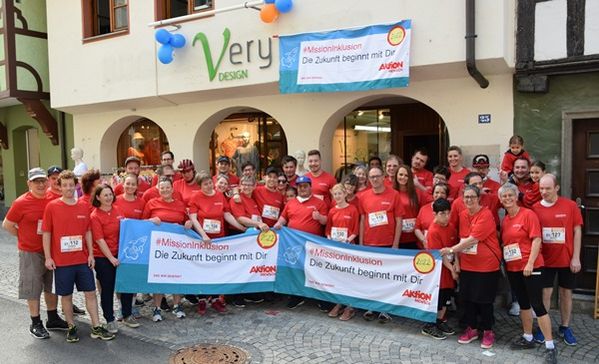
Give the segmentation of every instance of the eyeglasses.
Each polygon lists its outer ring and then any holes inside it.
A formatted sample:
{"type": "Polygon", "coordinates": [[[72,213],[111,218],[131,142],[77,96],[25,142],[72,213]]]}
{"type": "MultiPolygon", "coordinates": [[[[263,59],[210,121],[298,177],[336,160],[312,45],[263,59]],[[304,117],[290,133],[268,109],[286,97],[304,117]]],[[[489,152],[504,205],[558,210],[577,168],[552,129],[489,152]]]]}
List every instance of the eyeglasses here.
{"type": "Polygon", "coordinates": [[[374,179],[381,178],[384,176],[382,175],[372,175],[367,177],[370,179],[374,179]]]}
{"type": "Polygon", "coordinates": [[[463,198],[464,200],[471,199],[476,199],[479,197],[475,195],[464,195],[463,198]]]}
{"type": "Polygon", "coordinates": [[[284,184],[288,183],[287,180],[278,180],[278,184],[284,184]]]}

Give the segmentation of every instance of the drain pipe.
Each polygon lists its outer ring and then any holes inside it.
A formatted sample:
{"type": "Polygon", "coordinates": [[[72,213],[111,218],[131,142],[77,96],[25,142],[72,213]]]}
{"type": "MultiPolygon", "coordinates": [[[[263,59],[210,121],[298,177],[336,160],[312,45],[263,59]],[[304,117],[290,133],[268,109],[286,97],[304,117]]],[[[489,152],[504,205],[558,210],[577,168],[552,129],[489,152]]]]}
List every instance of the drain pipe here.
{"type": "Polygon", "coordinates": [[[465,0],[466,10],[466,37],[465,35],[466,43],[466,66],[469,73],[479,85],[483,89],[488,87],[489,82],[481,73],[476,66],[475,51],[475,39],[477,36],[475,33],[475,0],[465,0]]]}

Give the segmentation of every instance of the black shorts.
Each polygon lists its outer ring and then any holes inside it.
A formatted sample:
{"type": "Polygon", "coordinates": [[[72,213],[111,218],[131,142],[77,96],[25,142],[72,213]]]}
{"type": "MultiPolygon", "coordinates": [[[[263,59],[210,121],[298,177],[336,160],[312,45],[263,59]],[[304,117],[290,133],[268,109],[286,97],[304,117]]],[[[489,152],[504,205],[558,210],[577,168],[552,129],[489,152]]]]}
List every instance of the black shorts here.
{"type": "Polygon", "coordinates": [[[445,307],[450,306],[451,302],[451,297],[452,297],[454,293],[454,289],[450,288],[443,288],[439,290],[438,305],[438,311],[445,307]]]}
{"type": "Polygon", "coordinates": [[[521,309],[526,310],[533,308],[537,316],[540,317],[547,313],[545,308],[543,305],[543,292],[544,275],[543,268],[533,269],[533,274],[527,277],[524,276],[522,271],[513,272],[509,270],[507,273],[508,279],[513,292],[515,293],[521,309]]]}
{"type": "Polygon", "coordinates": [[[95,281],[93,271],[89,268],[87,264],[80,264],[78,265],[58,267],[54,270],[54,278],[55,282],[56,294],[60,296],[68,296],[72,294],[74,286],[76,286],[79,292],[95,291],[95,281]]]}
{"type": "Polygon", "coordinates": [[[545,267],[543,274],[545,276],[544,283],[544,288],[549,288],[553,287],[555,281],[555,277],[556,273],[558,277],[558,283],[559,287],[572,290],[576,287],[576,274],[571,271],[569,267],[561,268],[551,268],[545,267]]]}

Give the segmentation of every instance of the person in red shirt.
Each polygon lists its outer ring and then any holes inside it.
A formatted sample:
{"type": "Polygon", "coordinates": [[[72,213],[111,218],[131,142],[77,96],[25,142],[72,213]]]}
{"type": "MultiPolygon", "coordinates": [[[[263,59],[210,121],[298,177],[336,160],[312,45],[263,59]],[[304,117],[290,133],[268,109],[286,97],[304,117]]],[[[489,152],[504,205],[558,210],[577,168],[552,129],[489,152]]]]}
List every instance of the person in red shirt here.
{"type": "Polygon", "coordinates": [[[296,185],[295,181],[297,177],[296,171],[297,165],[297,160],[294,156],[286,155],[281,160],[281,164],[283,172],[289,185],[295,187],[296,185]]]}
{"type": "MultiPolygon", "coordinates": [[[[178,200],[185,202],[184,198],[181,194],[177,189],[177,185],[178,181],[175,183],[174,178],[175,172],[171,165],[166,165],[158,167],[156,176],[161,177],[165,177],[173,181],[173,197],[178,200]]],[[[152,199],[160,197],[160,192],[157,184],[155,186],[149,189],[144,192],[142,198],[146,203],[152,199]]],[[[188,198],[192,191],[186,191],[188,194],[188,198]]],[[[194,180],[193,184],[197,186],[194,180]]],[[[186,188],[182,187],[181,189],[183,190],[186,188]]],[[[183,181],[180,178],[179,181],[183,181]]]]}
{"type": "MultiPolygon", "coordinates": [[[[485,193],[483,190],[483,180],[480,174],[476,172],[470,172],[464,179],[465,185],[469,185],[476,186],[481,192],[479,201],[481,206],[488,208],[493,215],[497,228],[500,223],[499,214],[498,212],[501,207],[500,201],[496,194],[485,193]]],[[[466,206],[462,196],[461,196],[453,201],[450,220],[454,226],[458,226],[459,222],[459,217],[462,211],[466,210],[466,206]]]]}
{"type": "Polygon", "coordinates": [[[128,174],[123,183],[124,189],[124,193],[116,197],[115,204],[122,212],[125,218],[138,219],[142,219],[142,217],[145,205],[145,201],[137,194],[138,180],[137,176],[133,174],[128,174]]]}
{"type": "Polygon", "coordinates": [[[178,166],[182,178],[178,180],[173,182],[173,189],[175,193],[174,198],[181,198],[185,205],[188,205],[191,198],[194,192],[199,190],[200,188],[196,181],[196,174],[195,167],[192,161],[188,159],[183,159],[178,166]]]}
{"type": "Polygon", "coordinates": [[[227,176],[229,182],[230,188],[236,188],[239,184],[239,177],[231,172],[231,162],[229,158],[225,156],[220,156],[217,161],[217,174],[213,178],[213,182],[216,183],[217,178],[219,175],[223,175],[227,176]]]}
{"type": "Polygon", "coordinates": [[[259,186],[254,189],[252,195],[258,206],[258,207],[262,221],[271,227],[276,223],[284,207],[284,196],[277,190],[279,171],[279,169],[275,167],[268,167],[264,178],[265,182],[265,185],[259,186]]]}
{"type": "Polygon", "coordinates": [[[518,300],[520,308],[520,315],[524,334],[516,339],[512,344],[513,349],[531,349],[536,347],[533,337],[533,319],[531,311],[532,306],[538,319],[539,326],[546,339],[546,350],[555,350],[552,335],[551,320],[544,306],[542,296],[543,284],[542,269],[544,264],[541,252],[541,230],[539,220],[534,212],[517,204],[518,189],[514,184],[506,183],[499,190],[499,194],[502,204],[506,210],[506,215],[501,224],[501,239],[503,243],[503,256],[506,263],[507,274],[510,285],[518,300]]]}
{"type": "MultiPolygon", "coordinates": [[[[353,174],[349,174],[342,177],[341,184],[344,188],[347,195],[345,200],[350,204],[354,205],[359,210],[359,199],[356,193],[357,188],[358,184],[358,178],[353,174]]],[[[332,207],[336,203],[333,198],[332,207]]]]}
{"type": "Polygon", "coordinates": [[[501,163],[500,172],[501,177],[504,182],[509,175],[509,174],[513,172],[514,162],[518,159],[522,158],[527,159],[530,163],[530,156],[524,149],[524,141],[522,137],[518,135],[515,135],[510,138],[509,143],[509,149],[505,152],[501,163]]]}
{"type": "Polygon", "coordinates": [[[259,207],[256,201],[252,198],[252,194],[255,190],[256,186],[256,182],[254,176],[247,176],[243,175],[240,180],[240,187],[241,191],[239,204],[232,199],[229,202],[230,210],[232,214],[240,224],[247,228],[254,227],[259,229],[262,231],[266,231],[270,228],[264,221],[263,223],[259,207]]]}
{"type": "Polygon", "coordinates": [[[513,172],[509,179],[509,182],[517,186],[520,192],[518,198],[520,205],[525,207],[530,208],[537,202],[541,200],[541,195],[539,191],[539,186],[533,182],[530,176],[530,160],[523,158],[521,158],[514,161],[513,172]]]}
{"type": "MultiPolygon", "coordinates": [[[[90,217],[92,236],[95,243],[93,248],[96,276],[101,285],[100,299],[103,315],[107,323],[106,329],[115,335],[119,330],[114,315],[114,297],[116,274],[116,268],[119,264],[118,256],[120,225],[121,220],[125,218],[121,210],[113,204],[115,200],[113,191],[110,186],[105,185],[96,187],[91,202],[94,208],[90,217]]],[[[132,307],[133,293],[120,293],[120,299],[124,325],[134,328],[141,326],[132,315],[132,307]]]]}
{"type": "MultiPolygon", "coordinates": [[[[141,196],[148,189],[151,187],[149,183],[146,182],[143,178],[139,177],[141,169],[141,160],[134,156],[129,156],[125,161],[125,170],[126,174],[135,174],[138,178],[138,192],[141,196]]],[[[123,187],[123,183],[121,182],[114,187],[114,192],[116,196],[121,195],[124,191],[123,187]]]]}
{"type": "Polygon", "coordinates": [[[404,212],[402,217],[401,236],[399,242],[399,248],[404,249],[418,249],[422,247],[418,245],[416,236],[414,232],[415,228],[416,220],[420,207],[420,203],[411,170],[407,165],[400,165],[398,169],[394,189],[399,192],[401,206],[404,212]]]}
{"type": "MultiPolygon", "coordinates": [[[[576,275],[581,269],[580,257],[583,219],[579,207],[571,200],[558,196],[559,187],[556,177],[552,174],[547,174],[540,178],[539,187],[542,200],[533,205],[533,210],[539,218],[542,230],[542,253],[545,265],[543,299],[546,310],[550,308],[550,301],[556,274],[558,278],[560,304],[561,322],[558,331],[567,345],[576,345],[576,339],[569,325],[571,317],[572,303],[572,291],[576,286],[576,275]]],[[[543,341],[543,336],[535,332],[535,342],[543,341]]]]}
{"type": "Polygon", "coordinates": [[[298,192],[296,187],[288,186],[286,190],[285,191],[285,196],[284,194],[285,200],[285,205],[290,201],[296,199],[298,192]]]}
{"type": "MultiPolygon", "coordinates": [[[[161,166],[170,166],[173,171],[174,171],[174,166],[173,168],[174,160],[174,154],[170,151],[165,151],[161,153],[161,166]]],[[[157,186],[160,175],[157,172],[157,174],[153,176],[151,183],[151,187],[157,186]]],[[[182,177],[180,173],[174,173],[173,178],[173,182],[180,180],[182,177]]]]}
{"type": "MultiPolygon", "coordinates": [[[[442,259],[443,264],[440,282],[437,315],[437,319],[435,324],[427,324],[422,328],[421,333],[432,337],[436,339],[444,339],[449,335],[453,335],[455,332],[444,320],[447,305],[453,295],[455,286],[455,282],[458,278],[457,266],[457,262],[454,257],[450,257],[446,255],[442,259]]],[[[427,249],[440,249],[454,246],[457,241],[457,232],[455,228],[449,221],[449,215],[451,206],[448,200],[444,198],[438,198],[432,204],[432,209],[434,216],[433,222],[430,225],[428,236],[428,245],[427,249]]]]}
{"type": "Polygon", "coordinates": [[[494,345],[495,336],[492,330],[494,322],[493,304],[496,295],[500,271],[501,252],[496,233],[494,218],[489,210],[480,205],[480,190],[476,186],[468,185],[464,188],[463,199],[467,209],[460,213],[459,226],[459,243],[453,247],[440,249],[442,255],[459,253],[460,285],[460,292],[464,305],[464,319],[468,326],[458,340],[459,344],[467,344],[479,338],[477,328],[484,332],[480,348],[489,349],[494,345]]]}
{"type": "MultiPolygon", "coordinates": [[[[399,243],[402,232],[402,217],[404,213],[400,199],[399,193],[394,189],[385,186],[383,171],[377,167],[372,167],[367,174],[372,188],[362,193],[360,197],[360,228],[359,241],[360,245],[393,248],[398,248],[399,243]]],[[[387,314],[382,312],[378,314],[379,323],[385,323],[391,321],[391,317],[387,314]]],[[[370,311],[366,311],[363,316],[365,320],[370,321],[376,318],[377,313],[370,311]]]]}
{"type": "Polygon", "coordinates": [[[358,182],[356,187],[355,192],[356,195],[369,188],[368,179],[368,168],[364,165],[357,165],[354,169],[352,173],[357,177],[358,182]]]}
{"type": "Polygon", "coordinates": [[[58,180],[59,174],[64,170],[60,167],[55,165],[48,168],[47,172],[48,180],[48,186],[47,191],[50,195],[52,199],[61,198],[62,194],[58,180]]]}
{"type": "Polygon", "coordinates": [[[390,154],[385,162],[385,173],[384,184],[386,187],[393,188],[396,178],[398,167],[403,164],[403,160],[399,157],[395,155],[390,154]]]}
{"type": "Polygon", "coordinates": [[[450,195],[448,199],[451,203],[460,195],[461,189],[464,184],[464,178],[470,171],[463,166],[463,157],[461,148],[457,146],[450,146],[447,153],[447,157],[449,168],[451,174],[449,178],[448,183],[450,187],[450,195]]]}
{"type": "Polygon", "coordinates": [[[292,188],[296,189],[297,186],[294,180],[294,184],[293,186],[289,183],[285,174],[280,172],[278,173],[277,182],[277,191],[282,195],[286,195],[286,191],[290,188],[292,188]]]}
{"type": "Polygon", "coordinates": [[[533,182],[534,183],[538,185],[539,182],[541,177],[546,173],[546,165],[541,161],[536,161],[531,164],[530,169],[530,177],[533,182]]]}
{"type": "Polygon", "coordinates": [[[331,201],[330,190],[337,182],[334,176],[331,175],[321,168],[321,153],[317,150],[310,150],[308,153],[308,164],[309,172],[305,174],[311,181],[312,194],[313,196],[322,200],[326,203],[327,209],[330,205],[331,201]]]}
{"type": "Polygon", "coordinates": [[[497,195],[500,185],[499,183],[492,179],[488,177],[489,169],[490,164],[488,156],[484,154],[479,154],[481,155],[476,155],[473,159],[472,165],[473,171],[479,173],[483,179],[483,183],[482,192],[490,194],[497,195]]]}
{"type": "Polygon", "coordinates": [[[92,270],[95,263],[93,252],[93,243],[90,225],[89,208],[85,204],[77,202],[75,195],[77,180],[73,172],[64,169],[59,176],[59,183],[61,187],[62,197],[49,202],[44,211],[41,229],[43,233],[42,239],[46,268],[54,271],[55,279],[56,294],[61,297],[61,302],[68,326],[66,338],[67,342],[77,342],[79,339],[73,317],[72,300],[73,288],[75,284],[78,291],[83,291],[92,323],[91,337],[103,340],[112,340],[115,336],[100,325],[95,287],[95,282],[92,270]]]}
{"type": "MultiPolygon", "coordinates": [[[[435,200],[442,199],[447,199],[449,188],[446,184],[442,183],[438,183],[433,188],[433,202],[424,204],[420,209],[416,218],[416,221],[414,233],[419,241],[425,249],[429,249],[427,243],[427,238],[429,226],[430,226],[434,219],[435,213],[434,215],[433,206],[435,200]]],[[[456,226],[452,224],[455,227],[456,226]]]]}
{"type": "MultiPolygon", "coordinates": [[[[332,187],[331,193],[334,201],[334,205],[329,211],[325,230],[325,234],[328,239],[350,244],[354,243],[359,233],[359,213],[357,208],[347,202],[347,193],[343,184],[338,184],[332,187]]],[[[340,304],[336,304],[328,314],[329,317],[336,317],[340,315],[340,320],[347,321],[351,319],[355,314],[355,310],[350,306],[344,307],[340,304]]]]}
{"type": "Polygon", "coordinates": [[[101,176],[99,170],[90,169],[84,173],[81,177],[81,188],[83,195],[77,200],[89,206],[90,214],[94,208],[92,204],[92,195],[96,188],[101,182],[101,176]]]}
{"type": "Polygon", "coordinates": [[[414,176],[414,184],[416,188],[422,191],[430,193],[432,189],[433,185],[433,173],[425,168],[428,161],[428,153],[425,148],[416,149],[412,157],[411,164],[411,170],[414,176]]]}
{"type": "Polygon", "coordinates": [[[68,324],[57,315],[57,296],[52,293],[52,272],[45,267],[44,261],[41,226],[44,208],[53,199],[47,191],[48,181],[45,170],[38,168],[34,168],[28,171],[28,178],[27,185],[30,190],[22,195],[13,202],[2,224],[3,228],[12,235],[17,237],[17,247],[19,251],[19,289],[18,293],[19,299],[26,299],[32,323],[29,328],[29,332],[33,337],[41,339],[49,338],[50,335],[47,330],[68,330],[68,324]],[[43,291],[46,304],[48,317],[45,328],[40,317],[40,296],[43,291]]]}

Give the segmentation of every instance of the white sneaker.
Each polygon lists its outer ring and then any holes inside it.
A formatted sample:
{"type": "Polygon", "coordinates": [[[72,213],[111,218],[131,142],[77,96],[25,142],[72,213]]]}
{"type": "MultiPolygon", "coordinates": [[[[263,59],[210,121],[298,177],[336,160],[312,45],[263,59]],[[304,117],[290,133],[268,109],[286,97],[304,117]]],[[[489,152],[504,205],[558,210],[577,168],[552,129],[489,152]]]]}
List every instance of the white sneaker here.
{"type": "Polygon", "coordinates": [[[105,325],[105,329],[112,334],[114,334],[118,333],[118,325],[116,320],[113,320],[105,325]]]}
{"type": "Polygon", "coordinates": [[[172,311],[175,316],[180,319],[182,319],[186,317],[186,315],[181,306],[182,305],[176,305],[172,311]]]}
{"type": "Polygon", "coordinates": [[[131,316],[130,316],[123,320],[123,324],[131,328],[136,328],[140,326],[140,324],[132,314],[131,316]]]}
{"type": "Polygon", "coordinates": [[[513,302],[508,312],[509,315],[514,316],[519,316],[520,312],[520,307],[518,303],[519,302],[513,302]]]}
{"type": "Polygon", "coordinates": [[[153,316],[152,318],[153,322],[158,322],[163,320],[160,309],[156,307],[153,312],[153,316]]]}

